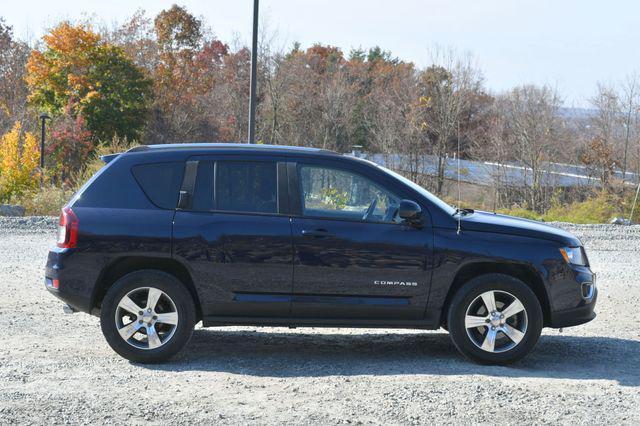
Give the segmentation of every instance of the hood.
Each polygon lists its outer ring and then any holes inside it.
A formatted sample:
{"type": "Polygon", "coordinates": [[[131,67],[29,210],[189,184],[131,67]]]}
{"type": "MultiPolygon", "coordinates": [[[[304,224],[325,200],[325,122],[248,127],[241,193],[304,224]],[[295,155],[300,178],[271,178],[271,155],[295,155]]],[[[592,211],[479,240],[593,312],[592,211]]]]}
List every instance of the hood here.
{"type": "Polygon", "coordinates": [[[550,240],[558,242],[568,246],[577,246],[581,245],[580,240],[572,234],[561,229],[536,221],[498,214],[480,211],[476,211],[461,218],[461,229],[483,232],[489,232],[516,235],[550,240]]]}

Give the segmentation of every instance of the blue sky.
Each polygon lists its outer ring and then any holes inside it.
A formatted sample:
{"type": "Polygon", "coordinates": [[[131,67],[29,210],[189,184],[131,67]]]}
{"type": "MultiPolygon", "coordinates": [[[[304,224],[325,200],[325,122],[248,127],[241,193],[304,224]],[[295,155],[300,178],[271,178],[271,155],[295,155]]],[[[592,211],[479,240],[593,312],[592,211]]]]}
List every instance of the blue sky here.
{"type": "MultiPolygon", "coordinates": [[[[567,105],[584,106],[594,91],[597,81],[616,83],[635,70],[640,73],[640,0],[403,0],[325,0],[321,1],[285,0],[261,0],[261,19],[267,22],[271,30],[277,30],[280,44],[288,45],[296,40],[307,46],[317,41],[340,46],[346,53],[353,47],[379,45],[403,59],[426,65],[430,61],[429,49],[437,45],[472,53],[485,76],[487,87],[496,92],[524,83],[550,84],[559,90],[567,105]]],[[[23,0],[0,0],[0,14],[21,38],[36,39],[42,35],[42,31],[62,18],[74,20],[87,16],[94,16],[108,23],[122,22],[138,8],[146,10],[151,17],[176,0],[23,0]]],[[[192,13],[204,17],[216,35],[228,42],[236,33],[247,42],[250,36],[252,0],[183,0],[176,3],[186,6],[192,13]]]]}

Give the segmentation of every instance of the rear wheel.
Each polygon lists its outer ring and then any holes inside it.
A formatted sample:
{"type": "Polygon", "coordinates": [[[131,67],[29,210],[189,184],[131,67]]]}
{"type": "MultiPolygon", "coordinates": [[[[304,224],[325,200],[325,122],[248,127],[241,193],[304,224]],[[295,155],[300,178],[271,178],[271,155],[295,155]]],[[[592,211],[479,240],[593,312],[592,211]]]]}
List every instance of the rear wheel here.
{"type": "Polygon", "coordinates": [[[510,276],[499,274],[488,274],[474,278],[461,287],[456,293],[449,308],[447,322],[452,340],[460,352],[467,357],[477,362],[487,364],[506,364],[517,361],[529,353],[538,341],[543,323],[542,309],[536,296],[526,284],[519,280],[510,276]]]}
{"type": "Polygon", "coordinates": [[[120,355],[132,361],[147,363],[164,361],[174,355],[184,347],[190,338],[195,324],[195,308],[192,297],[181,282],[174,277],[164,272],[149,270],[144,270],[128,274],[117,281],[108,291],[103,301],[101,311],[101,327],[108,344],[120,355]]]}

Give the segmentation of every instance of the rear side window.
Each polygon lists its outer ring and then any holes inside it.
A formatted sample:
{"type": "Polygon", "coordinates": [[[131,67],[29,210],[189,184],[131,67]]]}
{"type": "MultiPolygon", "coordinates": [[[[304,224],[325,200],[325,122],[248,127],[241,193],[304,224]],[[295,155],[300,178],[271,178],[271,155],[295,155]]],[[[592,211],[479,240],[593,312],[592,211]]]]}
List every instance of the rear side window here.
{"type": "Polygon", "coordinates": [[[184,172],[184,162],[167,162],[165,163],[158,163],[137,165],[132,168],[132,172],[136,180],[149,199],[157,206],[164,209],[173,209],[176,207],[184,172]]]}
{"type": "Polygon", "coordinates": [[[222,161],[216,163],[215,194],[216,210],[228,211],[264,213],[277,213],[277,168],[275,162],[246,162],[222,161]]]}

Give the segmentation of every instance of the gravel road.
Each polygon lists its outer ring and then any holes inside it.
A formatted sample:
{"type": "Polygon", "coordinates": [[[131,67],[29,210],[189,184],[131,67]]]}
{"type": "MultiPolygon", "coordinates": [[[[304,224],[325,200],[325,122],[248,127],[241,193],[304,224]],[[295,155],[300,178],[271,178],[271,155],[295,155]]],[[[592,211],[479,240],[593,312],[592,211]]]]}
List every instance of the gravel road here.
{"type": "Polygon", "coordinates": [[[582,238],[599,281],[598,319],[588,324],[564,331],[545,330],[533,354],[511,367],[479,366],[465,361],[456,351],[446,333],[401,330],[301,329],[240,327],[203,329],[198,326],[189,345],[172,363],[150,366],[131,364],[113,353],[101,336],[98,319],[84,314],[65,315],[59,302],[43,288],[43,266],[47,249],[54,239],[56,218],[0,219],[0,331],[0,424],[84,423],[177,424],[208,423],[238,424],[309,423],[317,424],[356,423],[414,424],[431,423],[540,423],[640,424],[640,284],[637,279],[640,268],[640,226],[624,227],[609,225],[562,225],[582,238]]]}

